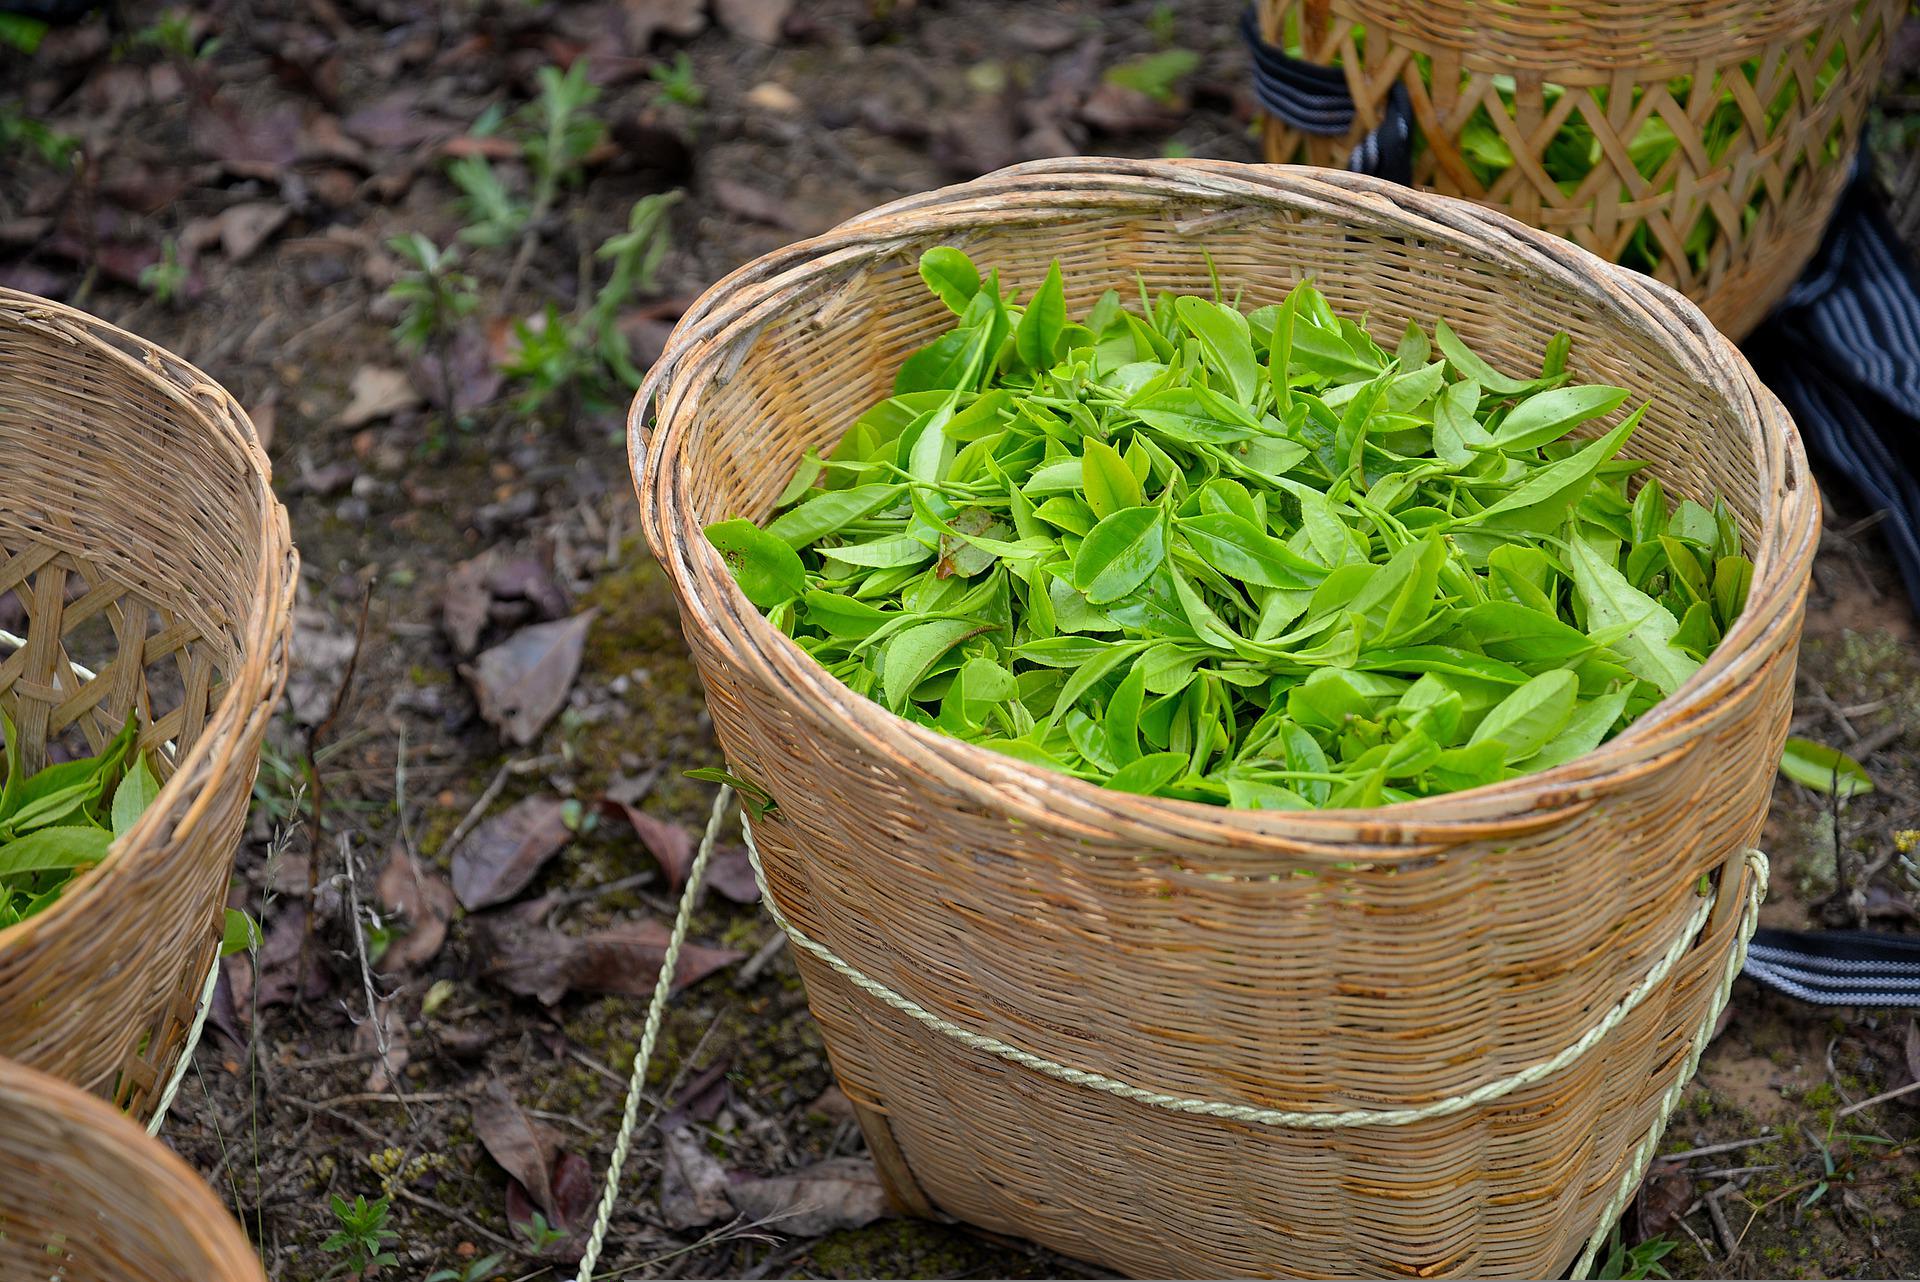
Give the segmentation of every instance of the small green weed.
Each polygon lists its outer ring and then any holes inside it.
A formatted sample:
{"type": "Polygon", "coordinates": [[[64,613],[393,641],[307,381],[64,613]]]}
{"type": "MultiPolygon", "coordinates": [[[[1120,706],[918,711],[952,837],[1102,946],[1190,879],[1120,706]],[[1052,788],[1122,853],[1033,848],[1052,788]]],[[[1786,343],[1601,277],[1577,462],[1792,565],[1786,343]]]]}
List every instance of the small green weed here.
{"type": "Polygon", "coordinates": [[[1630,1248],[1625,1247],[1620,1230],[1617,1225],[1610,1236],[1605,1259],[1595,1268],[1594,1277],[1605,1282],[1635,1282],[1652,1277],[1669,1278],[1670,1274],[1660,1262],[1679,1246],[1677,1241],[1663,1237],[1650,1238],[1630,1248]]]}
{"type": "Polygon", "coordinates": [[[680,51],[672,64],[658,63],[649,69],[649,75],[660,87],[660,96],[668,101],[696,109],[705,103],[705,91],[697,82],[691,58],[685,51],[680,51]]]}
{"type": "Polygon", "coordinates": [[[504,1253],[495,1253],[470,1261],[460,1269],[442,1268],[426,1276],[423,1282],[486,1282],[499,1274],[506,1258],[504,1253]]]}
{"type": "Polygon", "coordinates": [[[387,1248],[401,1236],[388,1227],[389,1201],[384,1196],[370,1203],[362,1196],[357,1196],[351,1205],[336,1194],[331,1199],[331,1209],[340,1228],[321,1244],[321,1250],[346,1257],[325,1275],[362,1277],[370,1270],[376,1271],[398,1263],[397,1256],[387,1248]]]}
{"type": "Polygon", "coordinates": [[[513,1230],[536,1251],[542,1252],[568,1237],[567,1231],[550,1225],[542,1213],[534,1211],[529,1222],[515,1222],[513,1230]]]}
{"type": "Polygon", "coordinates": [[[142,269],[138,278],[139,285],[157,301],[168,306],[176,305],[180,301],[189,274],[179,260],[177,242],[169,236],[162,242],[162,259],[142,269]]]}
{"type": "Polygon", "coordinates": [[[1177,83],[1198,68],[1201,60],[1198,53],[1188,49],[1172,48],[1123,62],[1109,69],[1105,77],[1109,83],[1137,90],[1163,104],[1177,102],[1177,83]]]}

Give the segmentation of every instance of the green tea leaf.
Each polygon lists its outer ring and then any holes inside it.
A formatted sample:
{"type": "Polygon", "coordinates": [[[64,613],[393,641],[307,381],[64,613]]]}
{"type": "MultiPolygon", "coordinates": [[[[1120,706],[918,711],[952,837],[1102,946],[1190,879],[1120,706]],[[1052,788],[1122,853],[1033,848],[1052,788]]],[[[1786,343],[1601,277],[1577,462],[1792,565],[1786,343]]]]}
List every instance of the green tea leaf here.
{"type": "Polygon", "coordinates": [[[1015,348],[1022,362],[1033,370],[1044,370],[1052,365],[1054,352],[1065,325],[1064,283],[1056,261],[1050,266],[1047,277],[1030,302],[1015,331],[1015,348]]]}
{"type": "Polygon", "coordinates": [[[1101,520],[1086,538],[1074,562],[1073,581],[1092,604],[1098,605],[1122,599],[1147,580],[1166,558],[1165,523],[1159,507],[1141,506],[1118,511],[1101,520]]]}
{"type": "Polygon", "coordinates": [[[1140,482],[1122,456],[1106,442],[1090,439],[1085,444],[1081,464],[1081,482],[1085,500],[1097,519],[1103,519],[1122,509],[1140,507],[1145,503],[1145,497],[1140,482]]]}
{"type": "Polygon", "coordinates": [[[1188,762],[1186,754],[1175,752],[1161,752],[1144,756],[1121,767],[1102,785],[1110,790],[1148,795],[1156,795],[1185,772],[1188,762]]]}
{"type": "Polygon", "coordinates": [[[806,590],[806,573],[798,555],[788,543],[743,518],[709,525],[706,530],[709,541],[720,553],[743,593],[755,605],[766,609],[796,597],[806,590]]]}
{"type": "Polygon", "coordinates": [[[940,619],[905,629],[887,642],[882,673],[882,688],[889,706],[896,711],[902,709],[933,666],[963,640],[982,632],[984,627],[970,619],[940,619]]]}
{"type": "Polygon", "coordinates": [[[1488,713],[1469,739],[1468,747],[1490,742],[1501,743],[1507,762],[1523,760],[1537,752],[1551,739],[1565,728],[1573,715],[1579,682],[1571,671],[1556,669],[1535,676],[1517,689],[1488,713]]]}
{"type": "Polygon", "coordinates": [[[137,822],[159,793],[161,785],[144,756],[140,756],[115,790],[111,806],[112,833],[117,837],[125,835],[137,822]]]}
{"type": "MultiPolygon", "coordinates": [[[[1848,798],[1876,790],[1872,778],[1858,762],[1835,749],[1803,738],[1791,737],[1785,741],[1779,769],[1790,778],[1820,793],[1848,798]]],[[[0,850],[0,864],[4,861],[4,850],[0,850]]]]}
{"type": "Polygon", "coordinates": [[[964,313],[981,285],[979,273],[967,255],[952,247],[940,246],[924,251],[919,262],[919,273],[931,291],[957,315],[964,313]]]}
{"type": "Polygon", "coordinates": [[[1649,596],[1633,587],[1611,562],[1597,554],[1587,542],[1573,542],[1570,569],[1575,590],[1584,607],[1590,630],[1626,629],[1626,634],[1615,645],[1629,670],[1665,694],[1672,694],[1700,665],[1672,644],[1679,622],[1649,596]]]}
{"type": "Polygon", "coordinates": [[[1238,312],[1200,298],[1188,296],[1176,300],[1175,312],[1181,323],[1200,340],[1206,363],[1224,377],[1235,399],[1244,404],[1252,404],[1260,378],[1245,318],[1238,312]]]}
{"type": "Polygon", "coordinates": [[[1626,389],[1602,386],[1573,386],[1541,391],[1521,401],[1507,415],[1493,435],[1500,447],[1508,451],[1531,449],[1559,439],[1579,424],[1613,411],[1630,395],[1626,389]]]}
{"type": "Polygon", "coordinates": [[[1534,385],[1532,380],[1514,379],[1500,373],[1469,349],[1443,320],[1437,320],[1434,326],[1434,341],[1451,366],[1465,378],[1471,380],[1487,391],[1499,396],[1511,396],[1528,390],[1534,385]]]}
{"type": "Polygon", "coordinates": [[[247,913],[240,909],[226,908],[223,922],[223,934],[219,954],[222,958],[242,952],[252,951],[260,947],[261,935],[258,927],[247,913]]]}
{"type": "Polygon", "coordinates": [[[102,829],[89,826],[58,826],[42,828],[0,846],[0,876],[31,872],[77,870],[100,863],[106,856],[114,838],[112,834],[102,829]]]}

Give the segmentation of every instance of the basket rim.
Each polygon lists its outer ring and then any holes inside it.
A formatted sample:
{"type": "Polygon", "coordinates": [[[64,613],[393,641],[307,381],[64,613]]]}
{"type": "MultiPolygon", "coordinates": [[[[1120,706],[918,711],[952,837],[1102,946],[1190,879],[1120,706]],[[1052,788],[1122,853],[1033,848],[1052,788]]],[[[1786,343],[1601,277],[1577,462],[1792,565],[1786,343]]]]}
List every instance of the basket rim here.
{"type": "Polygon", "coordinates": [[[192,781],[204,764],[211,777],[245,764],[236,760],[244,722],[276,703],[287,672],[288,635],[299,564],[285,509],[272,490],[271,466],[247,412],[222,385],[169,350],[71,306],[0,285],[0,324],[41,329],[117,362],[180,406],[184,413],[235,448],[245,463],[262,538],[247,613],[236,628],[242,659],[191,746],[173,762],[173,771],[135,826],[113,842],[105,859],[68,883],[57,900],[37,914],[0,931],[0,948],[30,946],[39,935],[56,933],[83,916],[139,868],[133,852],[163,850],[172,831],[199,822],[213,790],[204,786],[191,798],[192,781]],[[185,804],[176,823],[169,818],[183,800],[185,804]]]}
{"type": "Polygon", "coordinates": [[[200,1245],[206,1258],[195,1263],[214,1263],[219,1278],[264,1278],[260,1262],[238,1222],[186,1160],[111,1105],[69,1081],[9,1058],[0,1057],[0,1100],[13,1101],[62,1120],[64,1130],[93,1133],[101,1149],[111,1149],[117,1166],[128,1176],[147,1176],[143,1183],[175,1203],[176,1220],[200,1245]]]}
{"type": "Polygon", "coordinates": [[[1792,420],[1735,349],[1679,292],[1485,206],[1337,170],[1217,161],[1078,157],[1026,162],[968,182],[902,198],[742,266],[711,287],[685,313],[629,410],[629,457],[648,541],[678,591],[684,621],[727,659],[783,688],[804,715],[834,723],[908,772],[935,776],[945,789],[1049,832],[1111,840],[1117,828],[1199,848],[1211,843],[1318,862],[1349,863],[1366,848],[1397,860],[1559,823],[1615,787],[1689,751],[1717,706],[1784,647],[1784,634],[1797,627],[1819,528],[1818,497],[1792,420]],[[1754,463],[1766,495],[1749,605],[1697,673],[1612,740],[1564,765],[1483,787],[1367,809],[1247,810],[1117,792],[918,726],[840,684],[748,603],[686,509],[680,437],[687,410],[708,382],[726,377],[761,328],[802,302],[819,307],[824,286],[842,285],[866,266],[988,226],[1059,225],[1081,210],[1161,209],[1223,201],[1251,217],[1271,211],[1357,220],[1386,234],[1411,234],[1514,271],[1567,284],[1668,349],[1680,367],[1721,390],[1737,415],[1754,425],[1754,463]]]}

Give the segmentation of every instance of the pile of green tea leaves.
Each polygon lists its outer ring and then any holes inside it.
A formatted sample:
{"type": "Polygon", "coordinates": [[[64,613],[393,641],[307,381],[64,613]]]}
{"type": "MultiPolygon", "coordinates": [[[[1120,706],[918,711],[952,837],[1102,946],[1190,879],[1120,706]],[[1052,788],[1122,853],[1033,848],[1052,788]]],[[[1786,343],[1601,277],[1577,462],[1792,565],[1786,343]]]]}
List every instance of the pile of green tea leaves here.
{"type": "MultiPolygon", "coordinates": [[[[1476,105],[1456,140],[1462,158],[1483,189],[1490,189],[1517,163],[1509,139],[1523,134],[1515,124],[1517,85],[1512,76],[1497,75],[1490,78],[1504,121],[1497,121],[1487,99],[1476,105]]],[[[1714,97],[1698,127],[1699,143],[1686,149],[1696,165],[1719,166],[1734,143],[1749,135],[1748,116],[1726,79],[1734,74],[1746,78],[1748,98],[1758,98],[1753,88],[1772,70],[1751,59],[1703,89],[1714,97]]],[[[1575,195],[1601,165],[1604,151],[1586,115],[1577,109],[1570,112],[1539,156],[1540,167],[1566,197],[1575,195]]],[[[1681,141],[1660,111],[1648,110],[1626,143],[1626,154],[1638,175],[1661,191],[1671,190],[1675,179],[1668,166],[1682,150],[1681,141]]],[[[1775,137],[1788,113],[1804,100],[1809,104],[1822,102],[1849,62],[1845,42],[1836,40],[1808,87],[1796,75],[1778,76],[1775,91],[1759,106],[1764,114],[1766,139],[1775,137]]],[[[1696,274],[1705,274],[1720,220],[1704,207],[1691,227],[1683,229],[1679,248],[1696,274]]],[[[1617,257],[1623,265],[1652,274],[1671,250],[1641,221],[1617,257]]],[[[1609,117],[1609,90],[1603,86],[1571,89],[1549,82],[1542,87],[1544,108],[1552,114],[1565,94],[1589,94],[1602,117],[1609,117]]],[[[1693,103],[1695,77],[1682,75],[1667,82],[1668,94],[1698,120],[1701,114],[1693,103]]],[[[1751,230],[1769,193],[1757,179],[1741,212],[1741,235],[1751,230]]],[[[1844,129],[1837,123],[1820,145],[1823,162],[1843,164],[1844,129]]],[[[1302,57],[1296,10],[1291,12],[1286,46],[1293,57],[1302,57]]],[[[1422,53],[1414,58],[1424,80],[1431,84],[1431,59],[1422,53]]],[[[1644,90],[1634,89],[1630,116],[1641,116],[1644,90]]],[[[1808,40],[1815,49],[1828,34],[1823,28],[1808,40]]],[[[1356,49],[1364,49],[1365,29],[1355,30],[1356,49]]],[[[1616,193],[1622,201],[1639,195],[1623,191],[1616,193]]]]}
{"type": "Polygon", "coordinates": [[[27,777],[15,768],[16,733],[11,720],[0,714],[7,741],[4,785],[0,785],[0,930],[33,916],[55,901],[73,878],[104,860],[113,841],[131,829],[162,786],[146,757],[135,750],[136,728],[133,716],[98,755],[51,765],[27,777]]]}
{"type": "Polygon", "coordinates": [[[1753,575],[1725,505],[1669,504],[1657,480],[1626,490],[1641,465],[1618,457],[1640,418],[1623,389],[1571,383],[1566,335],[1555,336],[1538,376],[1511,376],[1472,353],[1444,323],[1409,329],[1390,354],[1307,283],[1251,314],[1199,296],[1141,298],[1135,310],[1110,290],[1079,324],[1068,321],[1058,265],[1023,309],[955,249],[925,253],[919,272],[959,320],[899,369],[894,393],[853,423],[830,458],[808,455],[764,527],[736,518],[707,529],[746,596],[837,679],[915,722],[1114,789],[1253,808],[1366,806],[1469,788],[1562,763],[1589,751],[1688,678],[1742,607],[1753,575]],[[1620,419],[1593,439],[1575,439],[1576,427],[1620,419]]]}

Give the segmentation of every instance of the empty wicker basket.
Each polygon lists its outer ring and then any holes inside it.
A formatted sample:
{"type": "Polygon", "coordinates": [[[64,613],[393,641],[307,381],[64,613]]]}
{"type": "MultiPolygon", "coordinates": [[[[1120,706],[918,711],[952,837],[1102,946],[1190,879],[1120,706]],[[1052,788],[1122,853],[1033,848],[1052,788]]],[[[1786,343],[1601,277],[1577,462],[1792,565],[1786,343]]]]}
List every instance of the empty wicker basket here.
{"type": "Polygon", "coordinates": [[[270,490],[269,465],[242,410],[220,386],[170,354],[72,309],[13,291],[0,292],[0,626],[20,635],[0,648],[0,702],[18,726],[22,769],[38,769],[53,751],[95,752],[136,710],[142,748],[157,750],[165,785],[137,826],[44,912],[0,933],[0,1053],[110,1098],[139,1119],[149,1116],[180,1049],[216,954],[230,869],[247,814],[262,736],[284,680],[295,564],[284,512],[270,490]]]}
{"type": "Polygon", "coordinates": [[[1090,159],[1039,162],[894,204],[739,270],[689,311],[634,407],[632,453],[647,538],[673,580],[719,736],[735,773],[770,790],[779,807],[753,825],[774,904],[811,941],[921,1013],[879,999],[808,945],[796,952],[836,1070],[898,1201],[1145,1276],[1557,1276],[1631,1187],[1703,1045],[1740,956],[1765,873],[1746,851],[1761,829],[1787,719],[1818,504],[1792,424],[1729,344],[1672,290],[1479,206],[1326,170],[1090,159]],[[1024,292],[1059,258],[1076,316],[1110,285],[1209,293],[1213,273],[1251,309],[1312,274],[1335,307],[1391,342],[1409,320],[1443,317],[1496,364],[1536,368],[1554,331],[1571,331],[1576,378],[1625,385],[1653,399],[1635,448],[1672,492],[1733,506],[1757,565],[1749,606],[1699,675],[1618,738],[1567,766],[1493,787],[1371,811],[1243,812],[1108,792],[912,725],[839,685],[760,616],[701,534],[711,520],[765,516],[807,448],[826,450],[945,321],[915,273],[921,250],[953,243],[1024,292]],[[1051,1069],[1010,1063],[1006,1048],[1051,1062],[1051,1069]]]}
{"type": "Polygon", "coordinates": [[[196,1173],[174,1153],[103,1102],[57,1079],[0,1059],[0,1247],[0,1282],[203,1282],[263,1282],[262,1270],[240,1227],[196,1173]]]}
{"type": "Polygon", "coordinates": [[[1695,300],[1719,328],[1738,340],[1781,298],[1814,251],[1846,178],[1855,140],[1905,4],[1900,0],[1724,0],[1699,6],[1653,3],[1572,5],[1543,0],[1259,0],[1260,26],[1267,42],[1343,70],[1356,107],[1352,131],[1341,137],[1312,136],[1268,120],[1265,150],[1271,161],[1343,166],[1358,138],[1381,121],[1393,86],[1407,86],[1418,139],[1412,178],[1423,188],[1484,201],[1615,261],[1626,253],[1695,300]],[[1542,160],[1570,126],[1579,131],[1591,170],[1565,190],[1542,160]],[[1475,164],[1491,150],[1497,177],[1475,164]]]}

